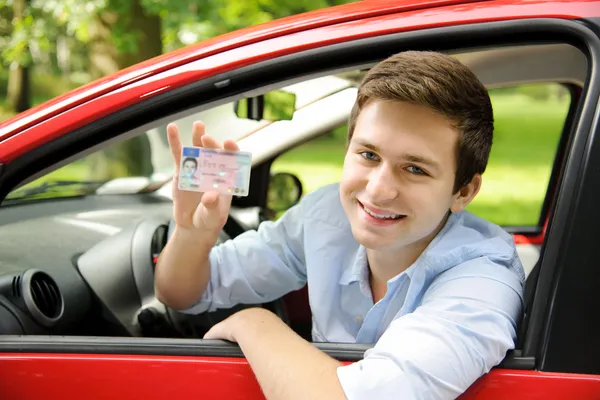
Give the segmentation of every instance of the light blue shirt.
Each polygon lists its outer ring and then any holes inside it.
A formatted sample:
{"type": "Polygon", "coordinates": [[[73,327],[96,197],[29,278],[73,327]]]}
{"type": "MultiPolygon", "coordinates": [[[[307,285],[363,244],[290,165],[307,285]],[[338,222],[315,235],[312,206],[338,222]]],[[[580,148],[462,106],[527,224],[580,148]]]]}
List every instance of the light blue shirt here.
{"type": "Polygon", "coordinates": [[[219,308],[229,308],[240,303],[248,304],[269,302],[307,284],[313,321],[313,341],[374,344],[361,361],[338,368],[338,377],[348,399],[454,399],[504,358],[508,350],[514,348],[517,324],[522,310],[524,274],[512,237],[499,227],[467,212],[451,215],[444,227],[411,267],[388,281],[385,297],[374,305],[369,284],[366,251],[354,238],[339,198],[339,184],[332,184],[309,194],[275,222],[263,222],[257,231],[249,231],[214,248],[210,254],[211,278],[206,291],[198,303],[184,312],[198,313],[219,308]]]}

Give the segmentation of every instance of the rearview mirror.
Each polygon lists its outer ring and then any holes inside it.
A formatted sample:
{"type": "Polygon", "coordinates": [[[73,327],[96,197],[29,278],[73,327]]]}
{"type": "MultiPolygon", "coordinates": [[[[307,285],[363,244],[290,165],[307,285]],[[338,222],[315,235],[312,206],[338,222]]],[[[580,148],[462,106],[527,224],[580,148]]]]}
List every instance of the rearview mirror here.
{"type": "Polygon", "coordinates": [[[234,103],[235,114],[240,118],[250,119],[258,121],[263,120],[272,121],[287,120],[291,120],[295,111],[296,95],[293,93],[277,90],[259,96],[242,99],[234,103]]]}

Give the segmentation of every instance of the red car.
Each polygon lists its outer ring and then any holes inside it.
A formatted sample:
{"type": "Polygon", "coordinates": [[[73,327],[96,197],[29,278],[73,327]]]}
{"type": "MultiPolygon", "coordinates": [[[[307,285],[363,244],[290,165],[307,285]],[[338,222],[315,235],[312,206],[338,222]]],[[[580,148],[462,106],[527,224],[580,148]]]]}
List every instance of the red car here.
{"type": "MultiPolygon", "coordinates": [[[[500,186],[488,186],[487,198],[497,198],[497,221],[514,236],[527,272],[525,313],[520,324],[517,345],[500,365],[474,383],[461,399],[600,399],[600,251],[600,77],[600,0],[541,1],[372,0],[313,12],[234,32],[143,63],[69,93],[0,124],[0,292],[0,391],[2,399],[97,398],[185,398],[256,399],[264,397],[238,345],[200,339],[209,327],[237,310],[222,310],[197,316],[181,315],[156,301],[153,290],[153,265],[170,232],[172,205],[169,195],[170,160],[163,128],[173,120],[182,125],[201,118],[213,136],[234,138],[254,155],[249,197],[236,198],[221,240],[236,236],[294,203],[311,183],[279,171],[291,166],[277,161],[344,125],[361,73],[388,55],[407,49],[430,49],[451,53],[468,65],[494,94],[495,104],[521,116],[523,122],[502,131],[527,130],[528,136],[498,135],[493,146],[506,152],[503,163],[494,164],[494,148],[487,175],[500,186]],[[135,137],[146,137],[148,173],[101,181],[85,178],[107,166],[95,157],[101,151],[120,159],[111,149],[135,137]],[[281,92],[292,93],[294,119],[271,121],[264,115],[239,118],[233,106],[281,92]],[[525,106],[506,94],[543,84],[556,88],[551,101],[562,105],[561,112],[525,106]],[[531,208],[520,214],[510,199],[529,195],[512,188],[511,182],[518,177],[536,193],[531,208]],[[560,128],[550,135],[543,122],[559,118],[560,128]],[[289,194],[278,207],[272,204],[279,192],[289,194]],[[69,171],[69,179],[61,178],[61,171],[69,171]]],[[[311,314],[304,289],[266,305],[309,341],[311,314]]],[[[343,343],[314,343],[331,356],[348,363],[361,359],[368,346],[343,343]]]]}

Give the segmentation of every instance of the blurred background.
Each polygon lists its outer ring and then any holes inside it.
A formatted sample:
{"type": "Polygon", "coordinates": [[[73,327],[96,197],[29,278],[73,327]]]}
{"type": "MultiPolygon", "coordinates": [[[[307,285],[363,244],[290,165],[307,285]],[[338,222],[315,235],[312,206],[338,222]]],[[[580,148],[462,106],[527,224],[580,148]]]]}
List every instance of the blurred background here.
{"type": "Polygon", "coordinates": [[[234,30],[311,10],[352,2],[346,0],[116,0],[0,0],[0,121],[79,86],[150,58],[234,30]]]}

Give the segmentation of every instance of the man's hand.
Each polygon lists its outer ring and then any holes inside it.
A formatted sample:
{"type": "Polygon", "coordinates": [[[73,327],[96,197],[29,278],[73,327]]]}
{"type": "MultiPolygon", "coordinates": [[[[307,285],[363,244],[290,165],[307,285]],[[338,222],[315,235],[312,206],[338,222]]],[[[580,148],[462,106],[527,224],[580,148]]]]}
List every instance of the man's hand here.
{"type": "Polygon", "coordinates": [[[275,399],[323,399],[342,400],[346,398],[337,376],[337,369],[341,364],[300,337],[273,313],[261,308],[251,308],[240,311],[216,325],[205,334],[204,339],[222,339],[238,343],[257,379],[266,398],[270,400],[275,399]]]}
{"type": "Polygon", "coordinates": [[[281,327],[288,327],[276,315],[265,309],[261,308],[250,308],[238,312],[219,323],[215,325],[205,334],[204,339],[221,339],[233,342],[239,342],[236,338],[240,332],[250,330],[257,333],[266,329],[281,329],[281,327]]]}
{"type": "MultiPolygon", "coordinates": [[[[217,233],[223,228],[229,213],[232,196],[211,192],[205,193],[179,190],[178,185],[180,169],[182,145],[177,124],[168,124],[167,131],[169,144],[175,163],[174,180],[172,186],[172,194],[174,206],[174,217],[177,228],[197,230],[204,233],[209,232],[217,233]]],[[[227,150],[240,151],[236,141],[226,140],[222,145],[213,138],[205,134],[205,127],[202,122],[198,121],[193,123],[192,140],[192,146],[208,148],[223,148],[227,150]]]]}
{"type": "MultiPolygon", "coordinates": [[[[219,234],[227,220],[232,199],[232,195],[223,195],[213,191],[204,193],[180,190],[178,188],[182,147],[178,127],[174,124],[169,124],[167,128],[168,139],[175,165],[174,179],[172,183],[173,203],[173,212],[175,223],[175,228],[160,256],[155,271],[155,294],[162,303],[174,309],[185,309],[193,305],[205,291],[210,279],[210,264],[209,255],[218,238],[219,234]]],[[[225,141],[222,145],[206,134],[204,124],[198,121],[193,124],[192,143],[195,147],[222,148],[235,151],[239,150],[237,144],[232,140],[225,141]]]]}

